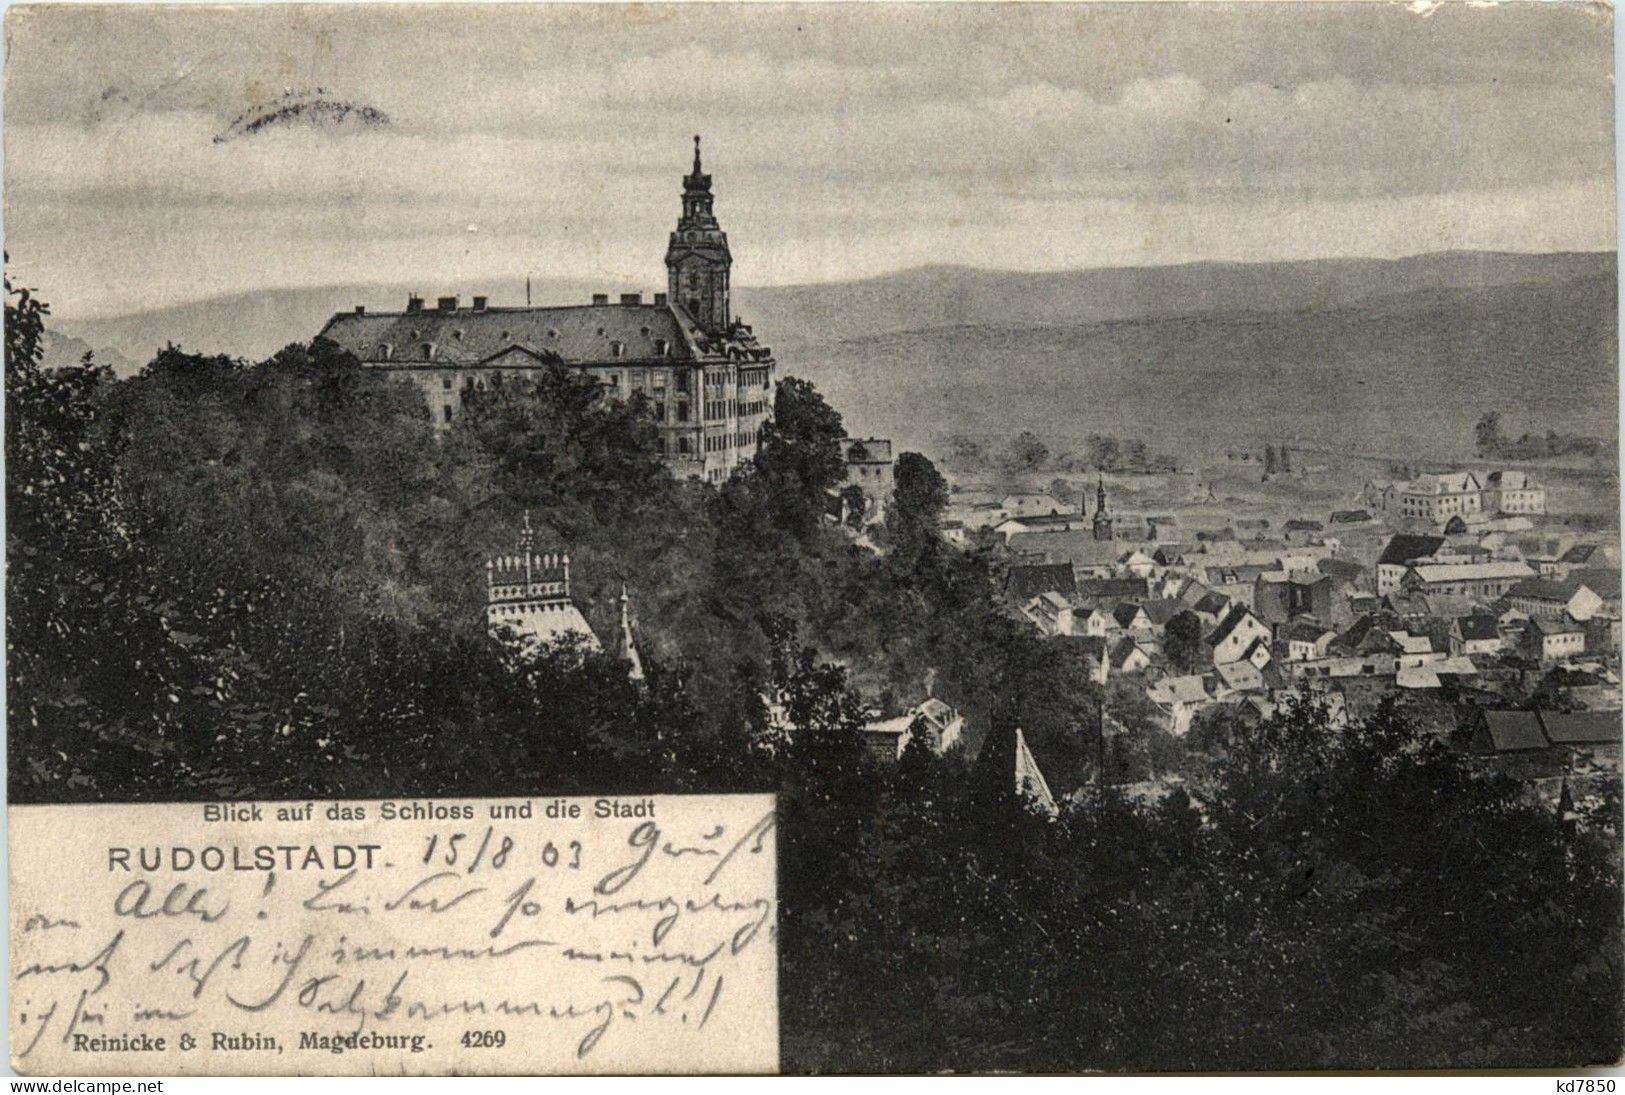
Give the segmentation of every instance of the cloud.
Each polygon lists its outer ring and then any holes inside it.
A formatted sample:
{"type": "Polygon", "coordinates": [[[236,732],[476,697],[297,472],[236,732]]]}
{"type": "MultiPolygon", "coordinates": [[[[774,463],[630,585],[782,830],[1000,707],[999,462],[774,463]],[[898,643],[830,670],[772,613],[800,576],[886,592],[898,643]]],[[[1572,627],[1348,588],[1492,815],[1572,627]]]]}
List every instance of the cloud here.
{"type": "Polygon", "coordinates": [[[1471,246],[1611,246],[1612,132],[1606,20],[1569,11],[1408,14],[1290,6],[1246,18],[1216,10],[1043,6],[988,20],[976,9],[780,9],[745,20],[694,7],[585,11],[406,9],[208,9],[27,11],[9,22],[5,209],[14,258],[26,246],[68,278],[108,278],[145,251],[193,290],[204,267],[223,292],[270,280],[390,274],[410,263],[536,266],[540,257],[613,273],[657,266],[693,133],[701,132],[744,280],[795,280],[929,260],[1036,266],[1271,254],[1376,253],[1429,238],[1449,209],[1471,246]],[[364,105],[391,124],[300,125],[308,116],[264,111],[284,86],[326,88],[315,102],[364,105]],[[214,141],[246,107],[254,139],[214,141]],[[1545,61],[1572,65],[1553,80],[1545,61]]]}

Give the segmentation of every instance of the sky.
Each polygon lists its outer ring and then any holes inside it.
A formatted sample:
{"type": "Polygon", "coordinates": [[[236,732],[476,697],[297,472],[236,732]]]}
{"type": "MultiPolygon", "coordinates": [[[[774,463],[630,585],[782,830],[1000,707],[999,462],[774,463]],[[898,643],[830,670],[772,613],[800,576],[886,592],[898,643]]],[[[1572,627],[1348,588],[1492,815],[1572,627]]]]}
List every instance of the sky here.
{"type": "Polygon", "coordinates": [[[9,8],[5,22],[4,231],[14,279],[41,288],[59,318],[102,317],[256,289],[385,283],[518,285],[526,275],[653,290],[663,287],[663,253],[698,132],[734,257],[735,284],[764,285],[860,278],[933,263],[1034,270],[1225,260],[1404,255],[1444,249],[1595,250],[1614,247],[1612,15],[1600,4],[1304,4],[479,6],[463,5],[9,8]]]}

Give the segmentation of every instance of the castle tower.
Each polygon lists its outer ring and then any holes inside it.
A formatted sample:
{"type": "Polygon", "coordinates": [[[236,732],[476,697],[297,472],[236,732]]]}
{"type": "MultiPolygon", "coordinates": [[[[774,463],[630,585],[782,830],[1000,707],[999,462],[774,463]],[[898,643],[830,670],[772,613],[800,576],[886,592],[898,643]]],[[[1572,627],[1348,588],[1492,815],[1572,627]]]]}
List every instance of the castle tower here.
{"type": "Polygon", "coordinates": [[[1108,512],[1106,496],[1102,475],[1098,482],[1095,514],[1093,520],[1093,535],[1095,540],[1099,541],[1112,540],[1114,536],[1113,522],[1108,512]]]}
{"type": "Polygon", "coordinates": [[[714,335],[725,332],[730,324],[730,280],[731,258],[725,233],[721,230],[712,209],[711,177],[701,170],[700,137],[696,134],[693,171],[683,179],[682,213],[676,230],[671,233],[666,259],[669,300],[685,309],[703,330],[714,335]]]}
{"type": "Polygon", "coordinates": [[[524,646],[540,646],[568,638],[595,652],[601,645],[570,596],[570,559],[568,554],[534,552],[534,534],[527,511],[516,551],[487,560],[487,626],[495,638],[508,633],[524,646]]]}
{"type": "Polygon", "coordinates": [[[636,647],[631,626],[629,597],[625,583],[623,583],[620,599],[620,617],[615,650],[616,657],[628,666],[628,678],[635,683],[641,683],[645,678],[640,656],[636,647]]]}

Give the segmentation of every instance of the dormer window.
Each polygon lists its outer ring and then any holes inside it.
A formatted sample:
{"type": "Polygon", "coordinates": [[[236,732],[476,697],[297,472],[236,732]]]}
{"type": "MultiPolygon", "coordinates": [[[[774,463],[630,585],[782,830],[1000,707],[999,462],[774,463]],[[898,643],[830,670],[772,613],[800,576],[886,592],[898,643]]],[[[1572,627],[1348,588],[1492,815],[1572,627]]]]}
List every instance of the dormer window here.
{"type": "Polygon", "coordinates": [[[549,329],[546,336],[550,339],[557,339],[559,332],[555,329],[549,329]]]}
{"type": "Polygon", "coordinates": [[[422,344],[422,352],[425,359],[433,359],[435,352],[435,344],[428,342],[422,344]]]}
{"type": "Polygon", "coordinates": [[[378,346],[378,355],[380,360],[387,361],[391,359],[392,352],[392,348],[390,344],[385,343],[378,346]]]}
{"type": "Polygon", "coordinates": [[[454,340],[461,341],[464,336],[464,330],[458,329],[453,332],[454,340]]]}
{"type": "Polygon", "coordinates": [[[624,346],[622,342],[618,341],[611,342],[611,351],[612,357],[619,358],[623,356],[624,346]]]}
{"type": "Polygon", "coordinates": [[[647,326],[643,326],[640,331],[642,337],[646,338],[651,335],[651,328],[647,326]]]}
{"type": "Polygon", "coordinates": [[[664,339],[656,339],[654,345],[655,356],[660,357],[665,357],[668,353],[668,342],[664,339]]]}
{"type": "Polygon", "coordinates": [[[606,335],[606,329],[602,327],[598,327],[596,330],[596,334],[598,337],[602,337],[606,335]]]}

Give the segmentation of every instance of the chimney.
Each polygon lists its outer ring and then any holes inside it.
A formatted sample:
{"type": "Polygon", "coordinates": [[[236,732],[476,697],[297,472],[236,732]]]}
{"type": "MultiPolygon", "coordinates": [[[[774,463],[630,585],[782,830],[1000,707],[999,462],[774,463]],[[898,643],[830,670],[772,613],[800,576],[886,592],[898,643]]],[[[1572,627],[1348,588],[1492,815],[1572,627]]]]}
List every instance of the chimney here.
{"type": "Polygon", "coordinates": [[[488,297],[481,295],[477,295],[472,298],[472,306],[474,311],[481,312],[486,310],[488,297]]]}
{"type": "Polygon", "coordinates": [[[358,304],[354,306],[354,313],[357,315],[365,315],[365,305],[358,304]]]}
{"type": "Polygon", "coordinates": [[[642,303],[641,297],[641,293],[623,293],[619,296],[621,305],[638,305],[642,303]]]}
{"type": "Polygon", "coordinates": [[[442,296],[437,299],[437,306],[438,310],[443,312],[456,311],[458,306],[458,296],[442,296]]]}
{"type": "Polygon", "coordinates": [[[656,305],[665,305],[667,302],[667,294],[663,292],[656,292],[653,297],[653,303],[656,305]]]}
{"type": "Polygon", "coordinates": [[[414,294],[409,294],[406,309],[407,313],[417,313],[421,311],[423,302],[422,298],[414,294]]]}
{"type": "Polygon", "coordinates": [[[592,304],[596,306],[604,306],[608,304],[609,298],[607,293],[594,293],[592,296],[592,304]]]}

